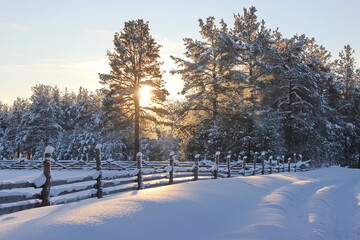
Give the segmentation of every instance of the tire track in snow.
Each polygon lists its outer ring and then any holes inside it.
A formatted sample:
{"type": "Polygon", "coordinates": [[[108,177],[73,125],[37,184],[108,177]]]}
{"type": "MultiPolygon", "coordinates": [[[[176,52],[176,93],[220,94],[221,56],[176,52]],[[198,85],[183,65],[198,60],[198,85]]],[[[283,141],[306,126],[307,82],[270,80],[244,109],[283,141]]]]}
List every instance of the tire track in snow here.
{"type": "Polygon", "coordinates": [[[333,234],[334,234],[331,227],[328,223],[330,221],[334,221],[333,210],[335,206],[335,200],[333,196],[336,190],[336,186],[330,185],[331,186],[326,186],[316,191],[309,202],[308,219],[310,226],[310,234],[308,234],[308,239],[320,240],[321,239],[331,239],[333,234]]]}
{"type": "Polygon", "coordinates": [[[359,184],[359,177],[355,176],[344,180],[340,180],[332,181],[331,185],[325,186],[317,190],[309,200],[308,220],[310,227],[311,234],[309,234],[309,239],[316,240],[320,240],[324,239],[329,240],[341,240],[360,239],[358,231],[360,230],[358,217],[359,215],[359,206],[356,197],[358,190],[354,187],[359,184]]]}
{"type": "Polygon", "coordinates": [[[290,183],[274,190],[262,199],[255,214],[254,224],[242,230],[244,239],[299,239],[320,240],[324,239],[329,240],[360,240],[360,179],[358,174],[354,174],[348,178],[344,179],[337,176],[331,176],[324,181],[323,179],[307,179],[302,177],[296,178],[290,183]]]}
{"type": "Polygon", "coordinates": [[[293,178],[292,182],[276,189],[262,199],[255,214],[254,224],[241,231],[245,239],[275,239],[279,240],[282,239],[286,240],[291,239],[304,239],[303,234],[302,235],[303,229],[299,229],[298,226],[302,226],[300,222],[304,222],[305,211],[303,206],[306,201],[318,187],[320,183],[315,179],[293,178]]]}

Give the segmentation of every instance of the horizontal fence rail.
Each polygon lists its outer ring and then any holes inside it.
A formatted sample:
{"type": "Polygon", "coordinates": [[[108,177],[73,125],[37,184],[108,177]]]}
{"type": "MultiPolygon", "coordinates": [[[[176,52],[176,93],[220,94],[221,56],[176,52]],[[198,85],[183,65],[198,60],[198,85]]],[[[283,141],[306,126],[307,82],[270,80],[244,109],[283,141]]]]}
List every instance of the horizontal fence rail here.
{"type": "Polygon", "coordinates": [[[101,198],[105,195],[128,191],[199,180],[223,178],[261,174],[269,174],[277,172],[308,170],[310,166],[308,162],[296,161],[296,156],[287,159],[281,158],[273,159],[272,155],[266,159],[264,153],[260,155],[256,152],[251,162],[245,156],[242,160],[232,161],[229,155],[220,161],[220,151],[215,154],[214,162],[207,160],[200,161],[200,155],[195,156],[194,162],[184,162],[176,161],[174,152],[170,153],[169,161],[142,161],[142,154],[138,152],[136,161],[100,161],[100,150],[101,146],[97,145],[96,152],[96,161],[75,163],[74,161],[55,161],[50,157],[54,148],[49,147],[45,150],[44,159],[41,163],[29,160],[6,161],[0,161],[0,168],[5,169],[42,169],[44,173],[32,181],[0,182],[0,215],[37,207],[67,203],[95,197],[101,198]],[[55,180],[51,178],[51,170],[62,170],[64,169],[88,169],[91,174],[87,176],[55,180]],[[30,190],[23,193],[24,189],[30,190]]]}

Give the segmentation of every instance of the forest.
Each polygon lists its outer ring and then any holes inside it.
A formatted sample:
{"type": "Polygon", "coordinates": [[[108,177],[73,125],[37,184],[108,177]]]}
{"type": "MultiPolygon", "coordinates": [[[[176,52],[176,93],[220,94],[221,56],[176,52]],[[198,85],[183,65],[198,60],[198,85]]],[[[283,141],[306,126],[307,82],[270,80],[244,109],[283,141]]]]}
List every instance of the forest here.
{"type": "Polygon", "coordinates": [[[94,158],[96,144],[102,143],[102,159],[131,160],[140,150],[146,160],[166,160],[172,150],[178,153],[180,160],[192,159],[199,153],[203,159],[212,159],[217,150],[236,159],[253,156],[256,151],[279,156],[291,156],[295,153],[300,154],[307,160],[312,160],[320,165],[329,164],[357,167],[360,163],[360,71],[355,60],[355,52],[350,45],[345,45],[335,58],[322,44],[304,34],[285,38],[278,29],[269,29],[264,20],[258,20],[255,7],[244,8],[242,13],[234,14],[232,26],[228,26],[223,20],[218,21],[213,17],[198,20],[201,39],[184,38],[185,56],[171,56],[178,67],[170,72],[180,75],[185,86],[180,91],[185,100],[169,100],[161,67],[162,63],[159,53],[161,47],[150,34],[149,23],[141,19],[125,22],[123,30],[113,36],[114,49],[107,53],[111,72],[99,74],[99,81],[104,87],[92,92],[81,86],[77,93],[40,83],[32,88],[30,99],[18,98],[10,105],[0,103],[0,158],[10,159],[24,157],[31,159],[41,159],[46,145],[54,146],[54,159],[88,160],[94,158]]]}

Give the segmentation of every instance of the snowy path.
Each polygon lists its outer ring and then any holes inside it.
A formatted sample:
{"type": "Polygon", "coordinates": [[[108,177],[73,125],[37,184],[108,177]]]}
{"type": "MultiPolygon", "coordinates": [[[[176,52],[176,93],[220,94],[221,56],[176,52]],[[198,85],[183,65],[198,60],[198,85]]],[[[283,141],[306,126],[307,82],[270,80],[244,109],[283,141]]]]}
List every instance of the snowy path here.
{"type": "MultiPolygon", "coordinates": [[[[360,239],[359,201],[356,197],[359,193],[360,173],[348,176],[338,175],[334,172],[323,178],[316,178],[312,179],[296,176],[291,179],[291,175],[288,175],[290,182],[274,190],[263,198],[258,207],[255,213],[255,219],[252,225],[242,231],[242,236],[246,239],[269,239],[267,236],[270,231],[274,239],[314,239],[339,240],[360,239]]],[[[283,177],[287,175],[273,175],[272,177],[283,177]]],[[[309,174],[302,174],[305,176],[309,174]]]]}
{"type": "Polygon", "coordinates": [[[236,239],[317,240],[321,239],[332,240],[360,240],[360,170],[334,167],[303,173],[288,173],[228,179],[200,181],[125,193],[108,197],[101,200],[91,199],[75,203],[36,209],[0,216],[0,240],[23,239],[31,240],[44,238],[48,240],[84,239],[88,240],[97,239],[154,239],[158,240],[193,239],[199,240],[236,239]]]}

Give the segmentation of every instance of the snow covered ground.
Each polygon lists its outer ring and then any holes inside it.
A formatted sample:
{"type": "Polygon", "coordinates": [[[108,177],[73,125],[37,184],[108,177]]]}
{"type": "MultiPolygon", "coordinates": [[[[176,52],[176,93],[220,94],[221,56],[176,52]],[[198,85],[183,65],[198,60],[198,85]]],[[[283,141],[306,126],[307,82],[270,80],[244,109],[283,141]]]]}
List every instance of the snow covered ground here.
{"type": "Polygon", "coordinates": [[[59,240],[73,239],[82,240],[103,239],[107,240],[118,239],[152,239],[156,240],[213,239],[259,239],[290,240],[295,239],[360,240],[360,170],[332,167],[301,173],[288,173],[215,180],[207,180],[129,192],[105,197],[101,200],[95,199],[84,200],[79,202],[34,209],[0,216],[0,240],[30,240],[34,239],[59,240]]]}

